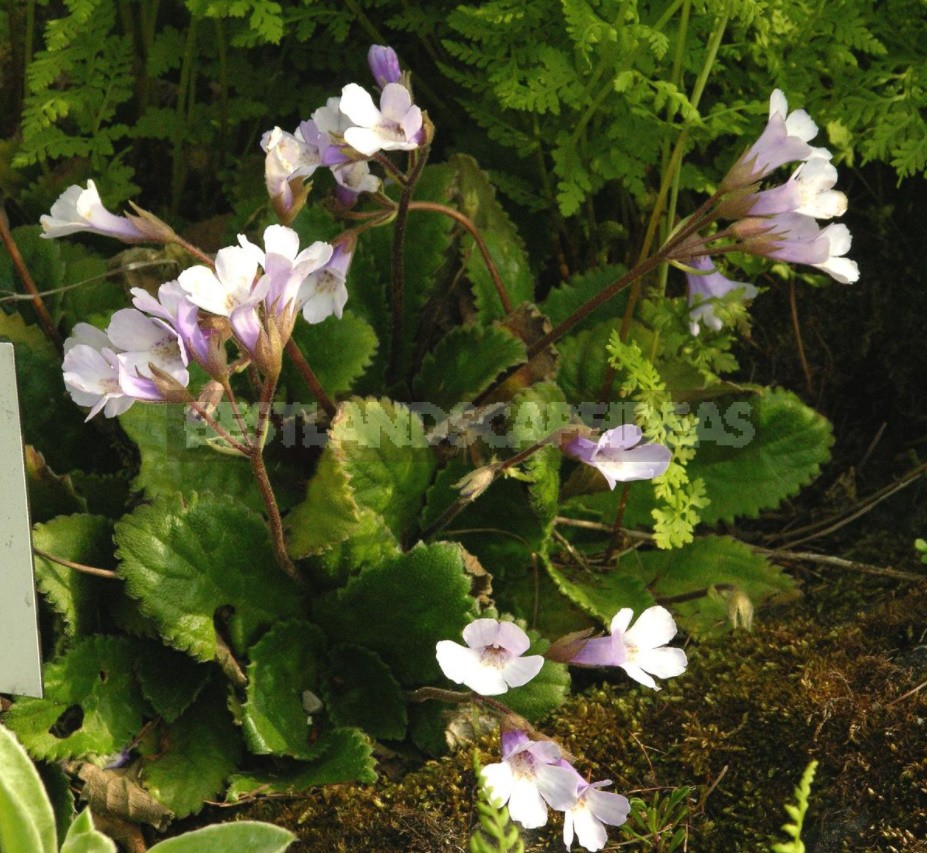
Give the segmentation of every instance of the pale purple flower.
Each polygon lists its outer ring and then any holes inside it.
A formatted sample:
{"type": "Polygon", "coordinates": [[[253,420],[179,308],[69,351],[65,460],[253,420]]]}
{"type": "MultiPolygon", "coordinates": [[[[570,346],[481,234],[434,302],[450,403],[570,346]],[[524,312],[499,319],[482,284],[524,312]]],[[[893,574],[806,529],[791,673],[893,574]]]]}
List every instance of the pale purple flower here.
{"type": "Polygon", "coordinates": [[[777,89],[770,95],[768,123],[760,137],[738,161],[723,181],[723,185],[730,189],[751,184],[760,180],[780,166],[793,161],[804,161],[816,158],[830,159],[831,155],[825,148],[813,148],[808,143],[818,133],[818,126],[803,109],[789,113],[786,97],[781,90],[777,89]]]}
{"type": "Polygon", "coordinates": [[[687,657],[683,650],[665,645],[677,634],[676,625],[670,613],[660,605],[643,610],[633,626],[629,627],[633,616],[633,609],[623,607],[612,620],[610,636],[596,637],[588,640],[570,662],[574,665],[593,667],[621,667],[632,679],[655,690],[660,690],[653,677],[668,678],[682,674],[687,667],[687,657]]]}
{"type": "Polygon", "coordinates": [[[89,180],[86,189],[76,185],[70,186],[53,204],[49,215],[40,216],[40,222],[44,232],[41,236],[48,238],[55,238],[83,231],[117,238],[127,242],[144,242],[150,238],[128,218],[110,213],[103,205],[93,180],[89,180]]]}
{"type": "Polygon", "coordinates": [[[177,333],[170,325],[132,308],[115,311],[105,334],[120,351],[117,357],[119,368],[119,384],[125,393],[138,400],[160,401],[165,399],[162,382],[152,371],[152,365],[184,387],[189,383],[189,374],[186,367],[188,362],[187,355],[177,333]]]}
{"type": "Polygon", "coordinates": [[[382,89],[389,83],[400,83],[402,74],[397,54],[390,46],[372,45],[368,52],[368,63],[376,84],[382,89]]]}
{"type": "Polygon", "coordinates": [[[353,257],[353,244],[336,243],[332,254],[325,264],[311,272],[302,282],[297,295],[297,302],[302,308],[304,318],[311,324],[318,323],[333,315],[340,319],[348,297],[346,282],[347,273],[353,257]]]}
{"type": "Polygon", "coordinates": [[[597,442],[583,437],[576,437],[563,446],[564,452],[582,462],[598,469],[606,479],[612,490],[618,482],[652,479],[664,473],[672,459],[672,452],[661,444],[641,444],[642,430],[635,425],[625,425],[606,431],[597,442]]]}
{"type": "Polygon", "coordinates": [[[741,290],[743,299],[751,299],[757,295],[757,288],[750,284],[730,280],[717,271],[708,257],[701,256],[690,259],[688,264],[698,270],[706,270],[705,274],[686,273],[689,306],[690,331],[693,336],[700,334],[700,323],[704,324],[715,331],[722,329],[722,320],[715,315],[713,302],[734,290],[741,290]]]}
{"type": "Polygon", "coordinates": [[[413,150],[424,142],[423,115],[419,107],[413,105],[411,95],[405,87],[398,83],[388,83],[383,89],[380,99],[380,109],[376,107],[370,94],[360,86],[352,83],[343,88],[339,109],[356,125],[344,130],[344,139],[353,148],[361,154],[368,157],[382,150],[413,150]]]}
{"type": "Polygon", "coordinates": [[[742,240],[741,247],[743,251],[780,260],[811,265],[827,273],[840,283],[852,283],[859,279],[857,263],[844,257],[851,247],[852,236],[844,224],[832,224],[822,229],[812,217],[797,213],[785,213],[765,218],[750,218],[739,221],[730,229],[742,240]]]}
{"type": "Polygon", "coordinates": [[[63,368],[65,386],[76,405],[91,407],[86,419],[90,419],[103,409],[105,417],[115,417],[126,411],[135,401],[133,397],[126,394],[119,383],[119,365],[117,348],[104,332],[86,323],[78,323],[74,328],[74,334],[65,342],[63,368]]]}
{"type": "Polygon", "coordinates": [[[309,177],[322,164],[318,149],[305,141],[299,133],[291,134],[276,126],[273,130],[265,132],[261,140],[261,147],[265,152],[265,181],[269,196],[278,201],[279,206],[287,212],[292,206],[295,199],[289,182],[298,177],[309,177]]]}
{"type": "Polygon", "coordinates": [[[266,228],[263,236],[264,251],[250,243],[243,235],[239,236],[240,245],[250,252],[264,270],[264,274],[252,292],[262,299],[269,315],[281,315],[291,304],[299,302],[298,295],[306,278],[324,267],[332,257],[334,249],[331,244],[317,240],[300,252],[299,245],[299,236],[293,229],[280,225],[273,225],[266,228]]]}
{"type": "Polygon", "coordinates": [[[608,841],[605,825],[619,826],[625,823],[630,812],[630,804],[626,797],[599,789],[612,784],[612,780],[604,780],[589,784],[566,760],[561,759],[559,765],[570,769],[574,776],[577,798],[575,804],[564,812],[563,840],[567,850],[571,849],[575,837],[583,848],[589,851],[600,851],[608,841]]]}
{"type": "Polygon", "coordinates": [[[571,768],[559,766],[562,755],[560,748],[553,741],[533,741],[522,731],[504,731],[502,735],[502,762],[485,766],[481,773],[481,778],[496,806],[501,807],[507,804],[511,818],[529,829],[544,826],[548,820],[547,806],[563,811],[575,805],[577,794],[575,772],[571,768]]]}
{"type": "Polygon", "coordinates": [[[523,656],[530,646],[530,641],[526,633],[512,622],[502,622],[488,618],[476,619],[464,628],[463,635],[466,646],[447,640],[439,641],[436,646],[436,657],[445,676],[456,683],[465,685],[477,693],[488,696],[505,693],[510,688],[522,686],[535,677],[543,666],[544,658],[540,655],[523,656]]]}
{"type": "Polygon", "coordinates": [[[318,108],[314,111],[310,120],[301,122],[295,136],[317,151],[320,163],[326,167],[349,162],[350,158],[343,150],[342,140],[344,132],[354,124],[340,109],[341,97],[330,97],[324,106],[318,108]]]}
{"type": "Polygon", "coordinates": [[[162,284],[159,288],[157,300],[143,288],[132,288],[133,304],[136,308],[157,319],[173,330],[182,342],[188,356],[205,366],[210,361],[210,349],[208,341],[198,322],[199,309],[190,299],[187,293],[177,280],[162,284]]]}
{"type": "Polygon", "coordinates": [[[336,182],[336,197],[339,203],[345,207],[351,207],[362,192],[374,193],[380,189],[381,181],[376,175],[371,174],[367,160],[349,162],[341,165],[332,166],[331,170],[336,182]]]}
{"type": "Polygon", "coordinates": [[[819,219],[830,219],[844,214],[847,208],[846,194],[833,189],[838,177],[836,168],[827,160],[815,157],[800,165],[785,184],[754,194],[748,213],[751,217],[795,212],[819,219]]]}

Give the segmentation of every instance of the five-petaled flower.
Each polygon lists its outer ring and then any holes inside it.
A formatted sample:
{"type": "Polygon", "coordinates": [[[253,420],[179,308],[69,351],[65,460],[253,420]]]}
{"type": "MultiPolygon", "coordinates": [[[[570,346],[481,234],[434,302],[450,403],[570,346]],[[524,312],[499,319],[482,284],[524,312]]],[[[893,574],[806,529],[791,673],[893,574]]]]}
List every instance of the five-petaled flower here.
{"type": "Polygon", "coordinates": [[[344,131],[344,140],[362,156],[369,157],[382,150],[412,150],[418,148],[424,140],[423,114],[420,108],[412,103],[412,98],[408,89],[399,83],[389,83],[382,88],[379,109],[375,106],[371,95],[359,85],[351,83],[343,88],[339,109],[355,124],[344,131]]]}
{"type": "Polygon", "coordinates": [[[663,445],[646,443],[641,445],[642,431],[635,425],[625,425],[604,432],[597,442],[581,436],[575,437],[565,443],[562,448],[565,453],[588,465],[595,467],[602,473],[612,490],[618,482],[652,479],[664,473],[672,459],[672,452],[663,445]]]}
{"type": "Polygon", "coordinates": [[[661,606],[654,606],[643,611],[632,626],[633,609],[623,608],[612,618],[610,635],[588,639],[570,661],[572,665],[588,667],[620,667],[634,680],[655,690],[660,690],[652,676],[667,678],[678,676],[687,668],[687,657],[683,650],[665,645],[678,633],[675,623],[669,612],[661,606]]]}
{"type": "Polygon", "coordinates": [[[479,694],[489,696],[505,693],[510,688],[522,686],[535,677],[543,666],[544,658],[540,655],[523,656],[531,644],[526,632],[513,623],[483,617],[468,624],[462,631],[466,646],[447,640],[439,641],[436,646],[436,656],[441,669],[450,680],[465,685],[479,694]]]}
{"type": "Polygon", "coordinates": [[[549,806],[557,810],[570,809],[577,801],[576,773],[572,768],[560,766],[562,752],[557,744],[548,740],[534,741],[521,731],[515,730],[502,732],[502,762],[485,766],[480,774],[497,808],[507,804],[511,818],[530,830],[547,824],[549,806]]]}
{"type": "Polygon", "coordinates": [[[561,758],[560,765],[573,771],[576,788],[576,802],[564,812],[563,840],[567,850],[571,849],[574,836],[581,846],[589,851],[600,851],[607,842],[607,833],[604,825],[619,826],[626,821],[630,811],[630,804],[626,797],[600,789],[613,783],[607,779],[592,783],[583,778],[569,763],[561,758]]]}

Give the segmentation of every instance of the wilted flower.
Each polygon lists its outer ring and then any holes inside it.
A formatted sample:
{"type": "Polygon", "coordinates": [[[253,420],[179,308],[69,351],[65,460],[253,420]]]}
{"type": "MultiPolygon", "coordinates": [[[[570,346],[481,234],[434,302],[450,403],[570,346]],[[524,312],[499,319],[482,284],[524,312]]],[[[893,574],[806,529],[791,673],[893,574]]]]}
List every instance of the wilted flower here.
{"type": "Polygon", "coordinates": [[[689,264],[697,270],[706,270],[705,274],[686,273],[689,306],[690,330],[692,335],[699,335],[701,322],[715,331],[722,329],[722,320],[715,315],[713,301],[735,290],[741,290],[743,298],[751,299],[758,293],[757,288],[748,283],[738,282],[728,279],[716,270],[709,258],[703,256],[690,259],[689,264]]]}
{"type": "Polygon", "coordinates": [[[380,109],[376,107],[370,94],[360,86],[352,83],[343,88],[339,109],[355,124],[344,131],[344,139],[353,148],[361,154],[368,157],[382,150],[413,150],[424,142],[423,116],[420,108],[414,105],[408,89],[398,83],[388,83],[383,89],[380,99],[380,109]]]}
{"type": "Polygon", "coordinates": [[[564,452],[582,462],[598,469],[606,479],[613,490],[618,482],[652,479],[665,472],[671,460],[672,452],[661,444],[641,444],[642,430],[635,425],[625,425],[606,431],[597,442],[581,436],[573,438],[562,446],[564,452]]]}
{"type": "Polygon", "coordinates": [[[604,780],[589,784],[566,760],[561,759],[559,765],[572,771],[576,787],[576,803],[565,811],[564,818],[563,838],[566,849],[570,850],[575,836],[581,846],[589,851],[600,851],[608,841],[605,825],[620,826],[626,821],[630,811],[630,804],[626,797],[599,789],[612,784],[611,780],[604,780]]]}
{"type": "Polygon", "coordinates": [[[293,135],[276,126],[273,130],[265,132],[261,140],[261,147],[265,152],[265,181],[268,193],[280,214],[285,215],[293,209],[295,200],[291,183],[294,179],[311,176],[322,162],[317,148],[307,143],[298,132],[293,135]]]}
{"type": "Polygon", "coordinates": [[[535,677],[543,666],[544,658],[540,655],[523,656],[530,646],[530,641],[526,633],[514,623],[484,618],[475,620],[464,628],[463,635],[466,646],[447,640],[439,641],[436,646],[436,656],[441,669],[450,680],[465,685],[479,694],[490,696],[505,693],[510,688],[522,686],[535,677]]]}
{"type": "Polygon", "coordinates": [[[611,635],[589,639],[569,663],[574,665],[594,667],[599,666],[615,666],[623,668],[631,678],[655,690],[659,690],[652,676],[668,678],[680,675],[688,665],[684,650],[665,646],[677,633],[675,622],[669,612],[660,605],[643,610],[633,626],[629,628],[633,615],[633,609],[622,608],[611,621],[611,635]]]}
{"type": "Polygon", "coordinates": [[[86,189],[76,185],[70,186],[53,204],[49,215],[40,216],[40,221],[44,238],[55,238],[83,231],[117,238],[127,242],[143,242],[152,238],[128,217],[111,214],[103,205],[93,180],[89,180],[86,189]]]}
{"type": "Polygon", "coordinates": [[[560,810],[570,809],[577,800],[575,774],[572,768],[559,766],[562,755],[560,748],[553,741],[533,741],[523,731],[504,731],[502,735],[502,762],[488,765],[481,771],[481,777],[497,807],[501,807],[507,804],[511,818],[529,829],[544,826],[548,819],[547,806],[560,810]]]}

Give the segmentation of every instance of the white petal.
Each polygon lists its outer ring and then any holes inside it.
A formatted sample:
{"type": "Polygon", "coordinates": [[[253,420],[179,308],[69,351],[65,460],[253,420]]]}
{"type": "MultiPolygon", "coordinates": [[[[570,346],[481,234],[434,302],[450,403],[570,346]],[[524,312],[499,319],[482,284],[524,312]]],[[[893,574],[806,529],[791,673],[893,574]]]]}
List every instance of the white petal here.
{"type": "Polygon", "coordinates": [[[500,621],[489,618],[483,618],[472,621],[463,629],[462,634],[464,640],[471,649],[479,649],[496,644],[499,637],[500,621]]]}
{"type": "Polygon", "coordinates": [[[463,684],[480,695],[493,696],[507,692],[508,688],[499,669],[483,664],[477,652],[450,641],[440,641],[436,646],[436,655],[439,665],[446,676],[456,683],[463,684]]]}
{"type": "Polygon", "coordinates": [[[620,633],[624,634],[627,630],[633,617],[633,610],[630,608],[622,608],[613,618],[610,625],[610,633],[615,634],[620,633]]]}
{"type": "Polygon", "coordinates": [[[140,351],[150,349],[162,341],[168,334],[165,329],[137,309],[119,309],[113,314],[106,333],[115,346],[123,350],[140,351]]]}
{"type": "Polygon", "coordinates": [[[827,273],[840,283],[847,284],[856,282],[859,278],[859,270],[856,262],[844,257],[829,258],[825,263],[813,265],[827,273]]]}
{"type": "Polygon", "coordinates": [[[380,100],[380,111],[383,117],[398,124],[403,120],[412,106],[411,96],[408,90],[402,85],[398,83],[388,83],[383,89],[380,100]]]}
{"type": "Polygon", "coordinates": [[[625,822],[630,812],[630,804],[627,798],[621,795],[610,792],[593,789],[587,789],[585,796],[587,806],[594,816],[604,823],[614,826],[619,826],[625,822]]]}
{"type": "Polygon", "coordinates": [[[807,142],[813,138],[818,133],[818,127],[805,110],[796,110],[787,116],[785,124],[789,136],[796,137],[802,141],[807,142]]]}
{"type": "Polygon", "coordinates": [[[521,655],[525,653],[530,646],[530,640],[527,634],[518,626],[512,622],[503,621],[499,623],[497,637],[494,643],[504,648],[514,655],[521,655]]]}
{"type": "Polygon", "coordinates": [[[574,837],[573,816],[573,810],[571,809],[564,812],[563,838],[565,846],[568,851],[571,849],[574,837]]]}
{"type": "Polygon", "coordinates": [[[351,83],[343,88],[339,106],[340,110],[357,125],[364,127],[372,127],[380,121],[381,113],[374,104],[372,97],[368,92],[357,84],[351,83]]]}
{"type": "Polygon", "coordinates": [[[353,127],[347,129],[344,134],[345,141],[358,152],[366,156],[370,156],[384,148],[387,141],[382,137],[376,131],[366,127],[353,127]]]}
{"type": "Polygon", "coordinates": [[[202,309],[221,316],[228,316],[230,312],[226,302],[225,289],[210,269],[204,266],[193,266],[180,273],[178,280],[192,302],[202,309]]]}
{"type": "Polygon", "coordinates": [[[629,677],[638,682],[652,689],[659,691],[660,687],[656,683],[653,678],[637,665],[629,663],[621,664],[621,666],[629,677]]]}
{"type": "Polygon", "coordinates": [[[544,663],[544,657],[540,655],[514,658],[501,669],[501,677],[510,688],[522,686],[532,680],[540,671],[544,663]]]}
{"type": "MultiPolygon", "coordinates": [[[[265,231],[263,237],[266,252],[280,255],[292,261],[296,258],[299,248],[299,237],[293,229],[280,225],[271,225],[265,231]]],[[[262,263],[263,259],[258,262],[262,263]]]]}
{"type": "Polygon", "coordinates": [[[643,611],[634,624],[626,633],[625,637],[628,644],[632,644],[640,650],[655,648],[666,644],[676,635],[677,629],[674,621],[669,611],[660,606],[654,606],[643,611]]]}
{"type": "Polygon", "coordinates": [[[642,431],[638,426],[631,424],[627,424],[609,430],[603,433],[597,444],[597,449],[628,449],[639,443],[642,437],[642,431]]]}
{"type": "Polygon", "coordinates": [[[842,224],[831,224],[825,228],[822,233],[828,238],[830,255],[835,257],[844,255],[850,250],[852,242],[852,237],[848,228],[842,224]]]}
{"type": "Polygon", "coordinates": [[[548,817],[547,807],[533,779],[523,776],[514,776],[508,805],[511,818],[529,829],[536,828],[546,825],[548,817]]]}
{"type": "Polygon", "coordinates": [[[781,89],[775,89],[771,94],[769,104],[769,116],[771,117],[775,114],[781,115],[784,120],[787,115],[788,109],[787,99],[781,89]]]}
{"type": "Polygon", "coordinates": [[[607,833],[602,823],[596,819],[589,809],[580,807],[572,810],[575,829],[578,841],[587,851],[600,851],[607,842],[607,833]]]}
{"type": "Polygon", "coordinates": [[[685,653],[682,649],[670,647],[663,647],[639,652],[635,657],[633,663],[652,675],[664,679],[681,675],[687,667],[687,658],[685,653]]]}
{"type": "Polygon", "coordinates": [[[481,772],[482,782],[489,791],[491,799],[498,808],[504,805],[509,801],[512,790],[514,779],[511,766],[507,761],[484,766],[481,772]]]}
{"type": "Polygon", "coordinates": [[[537,788],[548,804],[556,810],[566,810],[576,804],[577,798],[577,773],[572,767],[564,767],[552,764],[536,766],[535,777],[537,788]]]}

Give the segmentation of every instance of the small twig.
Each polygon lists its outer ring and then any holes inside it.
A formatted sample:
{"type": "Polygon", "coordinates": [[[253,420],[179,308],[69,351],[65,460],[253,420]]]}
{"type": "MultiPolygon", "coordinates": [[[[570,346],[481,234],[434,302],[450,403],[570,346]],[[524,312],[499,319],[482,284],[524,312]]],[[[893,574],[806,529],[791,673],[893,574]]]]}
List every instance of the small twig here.
{"type": "Polygon", "coordinates": [[[797,351],[803,372],[808,393],[812,394],[814,390],[810,368],[806,358],[801,331],[796,299],[794,276],[789,278],[789,301],[791,318],[795,337],[797,351]]]}
{"type": "Polygon", "coordinates": [[[225,674],[234,685],[240,688],[245,688],[248,684],[248,679],[234,655],[225,640],[218,631],[215,631],[216,647],[215,660],[225,674]]]}
{"type": "Polygon", "coordinates": [[[441,213],[452,218],[467,229],[473,238],[482,256],[484,263],[491,278],[505,313],[510,314],[514,309],[498,270],[490,254],[482,234],[473,221],[459,211],[451,207],[437,203],[420,201],[410,203],[409,209],[441,213]]]}
{"type": "Polygon", "coordinates": [[[387,378],[391,381],[395,380],[400,366],[400,354],[403,335],[404,311],[404,260],[405,238],[409,209],[414,189],[428,158],[428,146],[413,151],[410,158],[412,162],[398,202],[394,224],[392,255],[393,278],[391,292],[391,338],[387,378]]]}
{"type": "Polygon", "coordinates": [[[927,686],[927,681],[924,681],[915,687],[909,690],[900,696],[890,702],[886,703],[886,707],[890,707],[903,700],[915,694],[927,686]]]}
{"type": "Polygon", "coordinates": [[[587,571],[592,571],[589,564],[585,559],[564,536],[555,529],[552,529],[552,536],[569,554],[580,567],[587,571]]]}
{"type": "Polygon", "coordinates": [[[809,533],[809,535],[787,541],[784,547],[790,547],[828,535],[838,530],[874,509],[878,504],[917,481],[923,475],[927,472],[927,461],[910,470],[897,481],[886,486],[859,502],[855,509],[851,508],[848,512],[831,519],[811,524],[790,533],[795,534],[809,533]]]}
{"type": "Polygon", "coordinates": [[[702,797],[693,811],[696,813],[703,813],[707,800],[717,787],[728,771],[729,769],[729,765],[725,765],[702,797]]]}
{"type": "Polygon", "coordinates": [[[882,567],[836,557],[808,552],[800,552],[783,549],[768,549],[746,543],[753,551],[775,559],[807,562],[849,570],[860,573],[918,582],[927,582],[927,575],[921,575],[889,567],[882,567]]]}
{"type": "Polygon", "coordinates": [[[23,283],[30,296],[39,321],[47,337],[60,352],[63,348],[63,341],[60,333],[53,321],[12,235],[9,222],[1,200],[0,202],[0,236],[23,283]]]}
{"type": "Polygon", "coordinates": [[[337,411],[337,407],[325,391],[313,370],[294,341],[291,337],[286,343],[286,352],[329,418],[334,418],[337,411]]]}
{"type": "Polygon", "coordinates": [[[121,576],[114,571],[102,569],[68,560],[64,558],[54,555],[41,549],[33,547],[33,553],[47,560],[64,566],[85,574],[116,580],[122,580],[121,576]]]}

